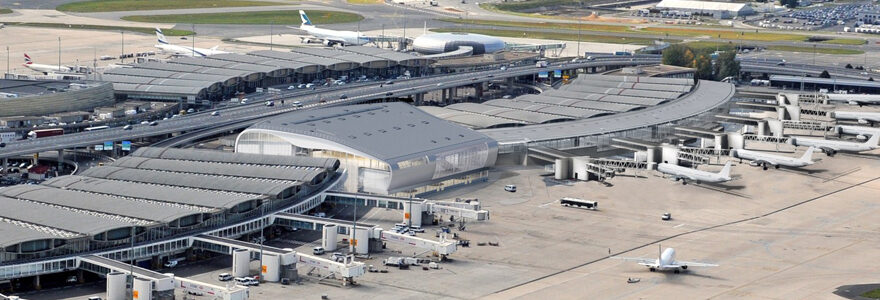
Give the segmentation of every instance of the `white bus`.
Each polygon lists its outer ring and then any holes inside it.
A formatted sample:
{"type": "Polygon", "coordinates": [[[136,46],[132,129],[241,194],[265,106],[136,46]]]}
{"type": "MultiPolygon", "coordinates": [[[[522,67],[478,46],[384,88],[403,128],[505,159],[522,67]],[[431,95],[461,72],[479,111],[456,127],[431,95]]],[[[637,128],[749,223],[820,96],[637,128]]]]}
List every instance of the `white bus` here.
{"type": "Polygon", "coordinates": [[[85,128],[85,129],[83,130],[87,132],[100,130],[107,129],[110,127],[105,125],[106,126],[97,126],[85,128]]]}
{"type": "Polygon", "coordinates": [[[560,200],[561,205],[570,207],[573,206],[582,207],[593,210],[596,210],[598,206],[598,202],[594,201],[590,201],[576,198],[565,197],[560,200]]]}

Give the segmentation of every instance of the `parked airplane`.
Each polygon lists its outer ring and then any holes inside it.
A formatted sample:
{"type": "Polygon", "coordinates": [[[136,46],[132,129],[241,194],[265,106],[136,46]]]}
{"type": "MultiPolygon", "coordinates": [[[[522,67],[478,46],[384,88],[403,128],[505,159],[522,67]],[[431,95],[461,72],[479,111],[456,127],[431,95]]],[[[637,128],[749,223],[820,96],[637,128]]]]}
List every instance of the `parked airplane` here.
{"type": "Polygon", "coordinates": [[[873,135],[864,143],[860,143],[837,140],[814,139],[802,138],[791,138],[793,146],[812,146],[821,150],[829,156],[832,156],[838,152],[861,152],[873,150],[879,148],[878,143],[880,140],[880,135],[873,135]]]}
{"type": "MultiPolygon", "coordinates": [[[[717,267],[717,264],[713,264],[694,262],[682,261],[678,261],[675,259],[676,253],[674,248],[667,248],[659,253],[659,257],[656,259],[634,258],[620,257],[611,257],[617,259],[637,261],[641,265],[648,267],[651,272],[673,270],[677,275],[682,270],[686,270],[690,267],[717,267]]],[[[658,251],[662,248],[658,244],[658,251]]]]}
{"type": "Polygon", "coordinates": [[[731,162],[728,161],[719,173],[715,173],[689,168],[667,163],[660,163],[656,169],[662,173],[671,175],[677,181],[681,180],[683,185],[687,185],[687,180],[695,181],[698,183],[702,182],[717,183],[729,181],[731,180],[730,174],[731,162]]]}
{"type": "Polygon", "coordinates": [[[880,128],[874,127],[855,126],[849,125],[838,125],[834,127],[839,134],[845,134],[856,135],[860,139],[867,139],[867,135],[868,136],[880,135],[880,128]]]}
{"type": "Polygon", "coordinates": [[[876,95],[854,94],[826,94],[829,101],[836,102],[845,102],[851,105],[860,105],[858,106],[880,104],[880,96],[876,95]]]}
{"type": "Polygon", "coordinates": [[[68,66],[51,65],[41,64],[35,64],[29,55],[25,53],[24,55],[25,63],[21,65],[27,68],[35,71],[43,73],[44,75],[48,75],[50,73],[56,73],[73,72],[73,68],[68,66]]]}
{"type": "MultiPolygon", "coordinates": [[[[310,43],[315,40],[322,43],[327,46],[332,46],[337,44],[342,46],[355,45],[362,45],[371,42],[371,38],[363,35],[359,32],[349,31],[341,31],[317,28],[310,20],[303,10],[299,10],[302,22],[301,26],[298,29],[305,31],[314,38],[302,38],[302,43],[310,43]]],[[[295,27],[290,27],[296,29],[295,27]]]]}
{"type": "Polygon", "coordinates": [[[872,125],[876,122],[880,122],[880,112],[864,112],[842,111],[835,111],[831,113],[831,117],[838,120],[856,120],[860,124],[868,124],[872,125]]]}
{"type": "Polygon", "coordinates": [[[793,167],[801,167],[813,164],[812,157],[815,148],[810,146],[800,158],[796,158],[743,149],[736,149],[732,151],[732,155],[737,158],[750,160],[754,164],[758,166],[762,166],[764,170],[768,170],[768,166],[772,166],[778,169],[780,166],[793,167]]]}
{"type": "Polygon", "coordinates": [[[217,50],[218,45],[208,49],[174,45],[169,43],[160,29],[156,27],[155,31],[158,39],[158,44],[153,46],[164,52],[176,56],[181,56],[202,57],[219,54],[228,53],[228,52],[217,50]]]}

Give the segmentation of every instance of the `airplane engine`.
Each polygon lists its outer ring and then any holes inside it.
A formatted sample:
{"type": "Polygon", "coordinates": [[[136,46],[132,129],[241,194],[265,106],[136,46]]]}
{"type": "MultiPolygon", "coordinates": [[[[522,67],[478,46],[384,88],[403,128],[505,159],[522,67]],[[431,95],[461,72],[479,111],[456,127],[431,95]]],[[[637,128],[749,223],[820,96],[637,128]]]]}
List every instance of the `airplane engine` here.
{"type": "Polygon", "coordinates": [[[867,136],[863,135],[859,134],[861,135],[857,135],[856,138],[859,140],[866,140],[867,138],[867,136]]]}
{"type": "Polygon", "coordinates": [[[870,122],[867,120],[863,119],[859,119],[857,122],[860,124],[867,124],[870,122]]]}
{"type": "Polygon", "coordinates": [[[682,265],[681,268],[683,270],[687,270],[688,266],[686,265],[682,265]]]}
{"type": "Polygon", "coordinates": [[[324,46],[331,46],[334,44],[328,40],[324,40],[323,43],[324,46]]]}

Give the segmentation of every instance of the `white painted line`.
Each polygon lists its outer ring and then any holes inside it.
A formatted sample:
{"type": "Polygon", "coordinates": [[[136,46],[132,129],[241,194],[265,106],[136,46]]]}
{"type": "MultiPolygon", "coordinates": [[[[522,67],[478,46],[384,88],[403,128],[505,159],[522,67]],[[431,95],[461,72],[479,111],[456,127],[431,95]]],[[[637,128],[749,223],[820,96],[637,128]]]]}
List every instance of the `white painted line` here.
{"type": "Polygon", "coordinates": [[[677,228],[685,225],[685,223],[683,223],[678,225],[677,225],[672,228],[677,228]]]}
{"type": "Polygon", "coordinates": [[[541,208],[548,206],[548,205],[556,202],[557,201],[550,201],[552,202],[548,202],[540,205],[537,207],[543,207],[541,208]]]}

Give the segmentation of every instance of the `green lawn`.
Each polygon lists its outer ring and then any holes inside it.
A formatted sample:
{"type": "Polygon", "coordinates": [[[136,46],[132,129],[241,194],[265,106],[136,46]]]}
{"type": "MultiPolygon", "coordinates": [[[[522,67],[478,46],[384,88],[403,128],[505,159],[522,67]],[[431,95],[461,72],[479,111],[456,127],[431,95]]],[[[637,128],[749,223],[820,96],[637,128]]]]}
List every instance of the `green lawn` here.
{"type": "Polygon", "coordinates": [[[577,6],[579,1],[571,0],[528,0],[530,1],[511,2],[495,3],[489,4],[498,10],[503,11],[520,12],[537,8],[552,6],[559,6],[563,5],[570,6],[577,6]]]}
{"type": "Polygon", "coordinates": [[[816,52],[814,53],[825,54],[846,55],[865,54],[862,50],[851,49],[829,48],[800,47],[798,46],[778,46],[770,46],[766,49],[770,50],[794,52],[811,53],[816,52]]]}
{"type": "MultiPolygon", "coordinates": [[[[237,12],[227,13],[186,14],[154,15],[125,16],[121,19],[130,21],[160,23],[184,23],[207,24],[282,24],[297,25],[301,23],[300,15],[294,10],[276,11],[237,12]]],[[[364,19],[361,15],[343,12],[315,10],[306,11],[313,24],[321,25],[326,24],[356,22],[364,19]]]]}
{"type": "Polygon", "coordinates": [[[528,22],[506,21],[486,20],[476,19],[442,18],[441,21],[453,23],[492,26],[514,27],[535,28],[555,29],[576,30],[586,31],[607,32],[625,32],[629,31],[629,27],[624,25],[609,25],[587,24],[568,23],[548,22],[528,22]]]}
{"type": "MultiPolygon", "coordinates": [[[[441,28],[430,30],[434,32],[465,32],[503,37],[530,38],[535,39],[578,41],[578,34],[549,32],[524,31],[518,30],[504,30],[482,29],[441,28]]],[[[608,36],[581,34],[580,41],[587,42],[646,45],[653,44],[654,39],[646,38],[628,38],[608,36]]]]}
{"type": "Polygon", "coordinates": [[[864,40],[860,39],[838,38],[837,38],[829,40],[823,41],[821,43],[829,44],[848,45],[863,45],[867,42],[864,40]]]}
{"type": "Polygon", "coordinates": [[[860,296],[868,298],[880,299],[880,289],[874,289],[876,290],[869,291],[862,294],[860,296]]]}
{"type": "Polygon", "coordinates": [[[795,34],[768,32],[740,31],[734,31],[711,29],[685,28],[651,27],[638,30],[641,32],[660,34],[667,34],[671,36],[707,36],[713,38],[717,38],[733,40],[768,41],[804,41],[808,39],[808,36],[795,34]]]}
{"type": "Polygon", "coordinates": [[[0,14],[9,14],[13,12],[11,9],[7,8],[0,7],[0,14]]]}
{"type": "Polygon", "coordinates": [[[721,51],[725,51],[734,50],[736,47],[735,43],[721,42],[697,41],[695,42],[689,42],[684,44],[697,51],[707,49],[714,51],[717,50],[721,51]]]}
{"type": "Polygon", "coordinates": [[[207,8],[222,7],[236,7],[257,6],[284,5],[281,3],[264,1],[242,0],[89,0],[64,4],[57,6],[55,10],[70,12],[98,12],[121,11],[153,10],[172,9],[207,8]]]}
{"type": "MultiPolygon", "coordinates": [[[[19,22],[17,23],[6,23],[6,25],[15,26],[28,26],[33,27],[54,28],[77,29],[113,31],[119,32],[120,31],[144,33],[145,34],[155,34],[155,28],[143,27],[132,27],[112,26],[90,25],[69,24],[47,23],[27,23],[19,22]]],[[[167,36],[183,36],[192,35],[194,32],[188,30],[162,29],[163,33],[167,36]]]]}

